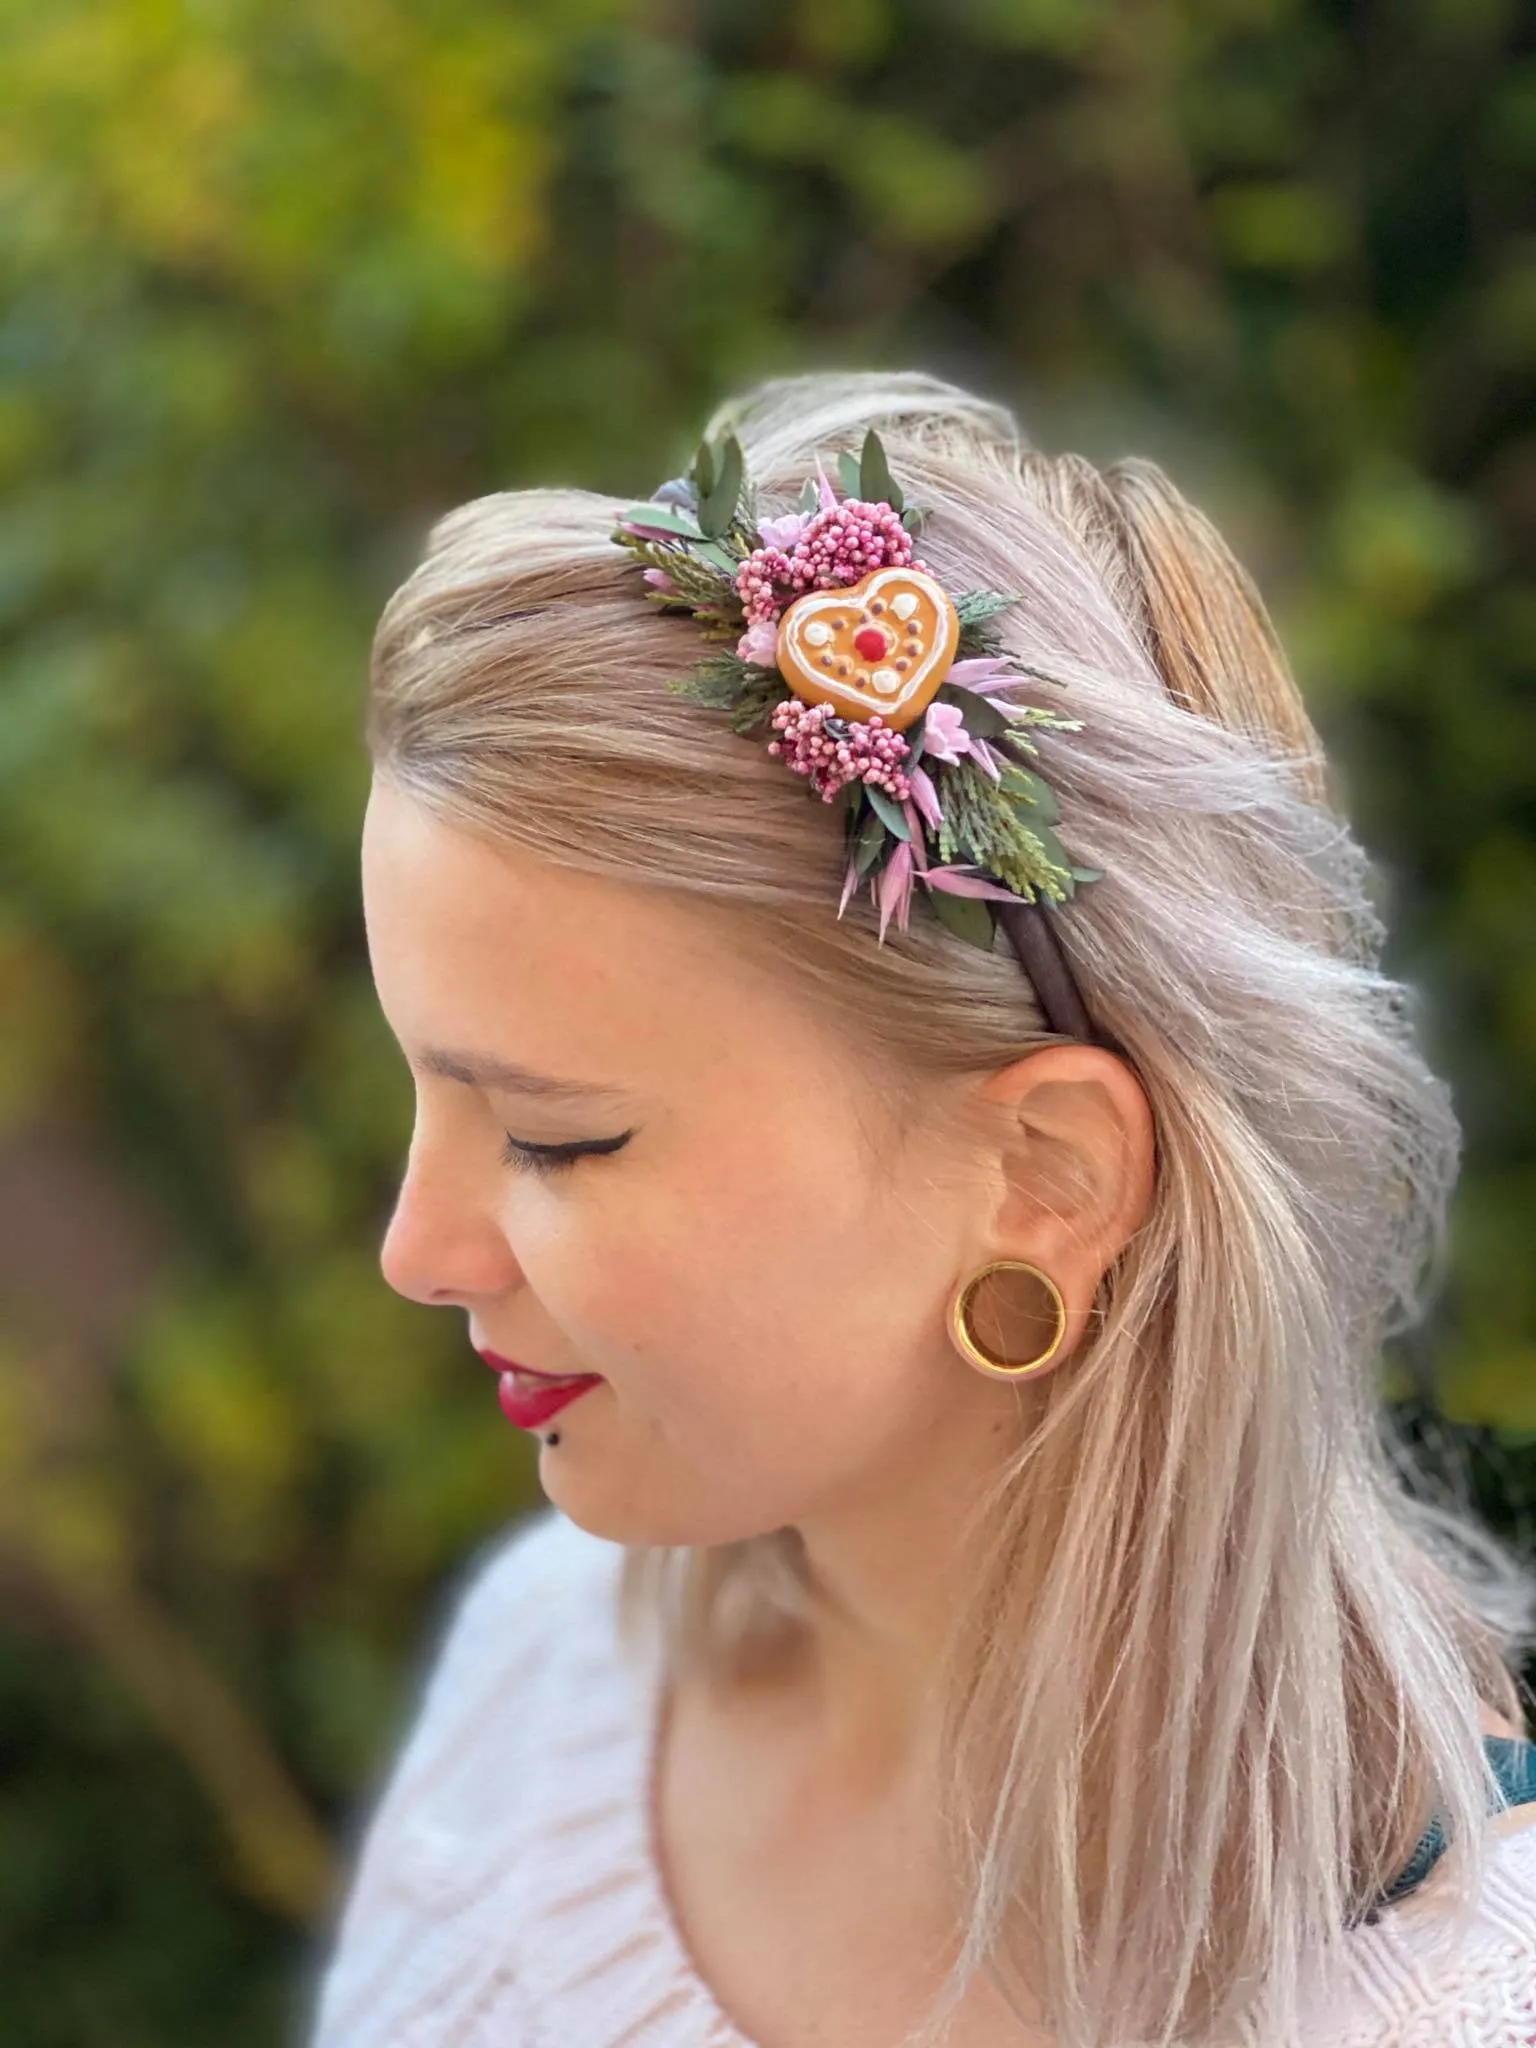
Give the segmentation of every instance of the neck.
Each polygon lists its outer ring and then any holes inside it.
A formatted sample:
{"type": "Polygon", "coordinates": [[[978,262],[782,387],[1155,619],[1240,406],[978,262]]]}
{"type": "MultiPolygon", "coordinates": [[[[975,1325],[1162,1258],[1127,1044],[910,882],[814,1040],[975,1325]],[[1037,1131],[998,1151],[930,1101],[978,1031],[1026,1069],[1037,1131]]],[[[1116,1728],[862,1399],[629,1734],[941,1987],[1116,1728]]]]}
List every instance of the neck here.
{"type": "Polygon", "coordinates": [[[993,1475],[999,1426],[993,1418],[980,1444],[967,1432],[945,1444],[943,1431],[928,1436],[920,1464],[868,1499],[843,1503],[799,1522],[812,1597],[811,1632],[804,1669],[819,1731],[836,1753],[897,1769],[926,1769],[937,1760],[938,1704],[935,1682],[958,1606],[969,1590],[971,1566],[965,1558],[966,1533],[978,1496],[993,1475]]]}

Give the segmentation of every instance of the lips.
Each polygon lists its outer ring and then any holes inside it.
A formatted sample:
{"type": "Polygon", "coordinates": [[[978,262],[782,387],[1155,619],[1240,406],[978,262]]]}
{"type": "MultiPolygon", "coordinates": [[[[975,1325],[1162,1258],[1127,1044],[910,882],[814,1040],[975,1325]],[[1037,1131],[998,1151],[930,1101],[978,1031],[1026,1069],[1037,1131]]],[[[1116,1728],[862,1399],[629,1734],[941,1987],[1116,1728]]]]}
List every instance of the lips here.
{"type": "Polygon", "coordinates": [[[579,1375],[557,1376],[537,1372],[476,1346],[478,1356],[499,1377],[498,1392],[502,1411],[516,1427],[533,1430],[593,1387],[603,1383],[600,1375],[579,1375]]]}

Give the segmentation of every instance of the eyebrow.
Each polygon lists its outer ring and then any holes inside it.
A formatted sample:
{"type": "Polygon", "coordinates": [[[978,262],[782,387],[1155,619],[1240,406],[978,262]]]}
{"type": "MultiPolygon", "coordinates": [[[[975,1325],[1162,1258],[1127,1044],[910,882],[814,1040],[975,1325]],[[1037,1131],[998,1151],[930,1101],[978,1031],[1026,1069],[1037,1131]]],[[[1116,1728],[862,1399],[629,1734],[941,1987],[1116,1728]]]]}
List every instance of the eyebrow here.
{"type": "Polygon", "coordinates": [[[429,1046],[420,1054],[419,1065],[426,1072],[473,1087],[522,1093],[548,1101],[579,1102],[601,1098],[611,1099],[623,1091],[602,1084],[545,1075],[503,1058],[429,1046]]]}

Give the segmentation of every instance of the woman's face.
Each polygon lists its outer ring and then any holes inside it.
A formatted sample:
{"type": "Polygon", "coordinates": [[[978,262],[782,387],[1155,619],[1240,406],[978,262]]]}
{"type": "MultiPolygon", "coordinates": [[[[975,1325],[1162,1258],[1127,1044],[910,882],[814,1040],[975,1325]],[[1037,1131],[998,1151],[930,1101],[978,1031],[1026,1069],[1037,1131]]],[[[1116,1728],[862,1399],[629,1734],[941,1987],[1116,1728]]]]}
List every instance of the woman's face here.
{"type": "MultiPolygon", "coordinates": [[[[547,1374],[600,1374],[604,1382],[561,1411],[539,1465],[546,1493],[584,1528],[622,1542],[716,1544],[888,1497],[934,1473],[938,1445],[991,1437],[1014,1407],[1013,1389],[968,1370],[944,1334],[949,1295],[973,1264],[965,1175],[880,1124],[881,1107],[850,1082],[848,1049],[777,981],[725,948],[713,925],[667,897],[562,870],[454,831],[395,788],[375,783],[363,832],[363,903],[378,998],[417,1081],[416,1117],[407,1168],[380,1257],[384,1277],[402,1296],[466,1314],[466,1369],[472,1344],[547,1374]],[[444,1052],[468,1068],[494,1060],[593,1091],[568,1098],[498,1078],[455,1079],[432,1064],[444,1052]],[[537,1147],[602,1144],[605,1151],[547,1171],[504,1151],[509,1137],[537,1147]]],[[[505,1426],[487,1373],[487,1427],[505,1426]]]]}

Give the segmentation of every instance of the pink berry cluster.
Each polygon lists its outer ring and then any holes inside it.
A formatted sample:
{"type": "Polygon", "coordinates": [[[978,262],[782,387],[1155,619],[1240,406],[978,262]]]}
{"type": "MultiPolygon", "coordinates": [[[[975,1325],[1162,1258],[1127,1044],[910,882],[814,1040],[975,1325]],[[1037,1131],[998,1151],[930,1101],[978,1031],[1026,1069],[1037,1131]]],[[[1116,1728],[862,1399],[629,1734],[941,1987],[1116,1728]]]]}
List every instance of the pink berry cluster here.
{"type": "Polygon", "coordinates": [[[912,785],[899,764],[909,755],[908,742],[897,732],[887,729],[879,713],[864,721],[843,720],[825,702],[810,706],[794,696],[775,705],[770,722],[781,737],[768,743],[767,753],[784,760],[793,771],[810,778],[811,788],[830,803],[845,784],[857,780],[880,787],[900,802],[908,798],[912,785]]]}
{"type": "Polygon", "coordinates": [[[736,580],[748,623],[775,622],[789,603],[807,591],[846,588],[876,569],[887,566],[909,567],[913,562],[911,537],[891,505],[848,499],[814,514],[790,549],[769,545],[758,548],[742,562],[736,580]]]}

